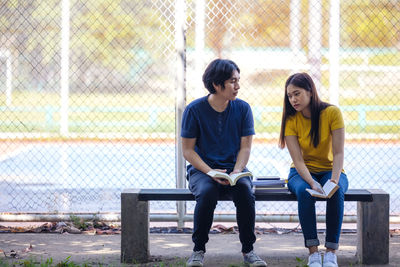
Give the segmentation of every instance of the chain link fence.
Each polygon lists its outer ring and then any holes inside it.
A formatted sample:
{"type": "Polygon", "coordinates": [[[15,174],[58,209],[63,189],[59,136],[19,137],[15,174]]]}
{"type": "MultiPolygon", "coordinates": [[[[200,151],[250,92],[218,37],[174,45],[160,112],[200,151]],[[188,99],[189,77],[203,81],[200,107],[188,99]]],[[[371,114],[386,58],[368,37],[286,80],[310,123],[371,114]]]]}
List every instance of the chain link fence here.
{"type": "MultiPolygon", "coordinates": [[[[278,175],[286,178],[291,160],[288,151],[277,149],[285,80],[291,73],[306,70],[315,80],[322,99],[341,107],[346,125],[345,168],[352,188],[381,188],[391,194],[391,216],[400,215],[400,52],[400,0],[355,1],[281,0],[230,1],[180,0],[173,1],[149,0],[47,0],[1,1],[0,10],[0,213],[111,213],[120,211],[120,193],[125,188],[171,188],[185,185],[185,177],[178,170],[179,151],[176,139],[182,105],[206,94],[201,81],[201,76],[206,66],[212,59],[219,57],[233,59],[241,68],[241,87],[239,97],[250,103],[254,113],[256,132],[249,168],[256,175],[278,175]]],[[[257,214],[297,214],[296,203],[257,203],[257,214]]],[[[175,203],[152,203],[152,212],[176,212],[175,203]]],[[[233,203],[219,203],[216,212],[223,214],[234,213],[233,203]]],[[[355,205],[348,203],[344,214],[355,215],[355,205]]],[[[317,203],[319,213],[324,214],[324,203],[317,203]]],[[[187,213],[193,212],[193,203],[187,203],[187,213]]]]}

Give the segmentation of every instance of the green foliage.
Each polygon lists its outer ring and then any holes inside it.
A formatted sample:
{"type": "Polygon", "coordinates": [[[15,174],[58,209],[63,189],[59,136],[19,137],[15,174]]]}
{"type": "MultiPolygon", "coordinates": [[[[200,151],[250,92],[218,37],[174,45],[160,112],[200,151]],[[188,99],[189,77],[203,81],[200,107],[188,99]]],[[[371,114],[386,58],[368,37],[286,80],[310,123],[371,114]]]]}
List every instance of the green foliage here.
{"type": "Polygon", "coordinates": [[[56,267],[68,267],[77,266],[74,263],[69,261],[70,260],[70,256],[68,256],[65,260],[60,262],[61,263],[56,264],[56,267]]]}
{"type": "Polygon", "coordinates": [[[375,65],[389,65],[400,66],[400,52],[394,51],[389,51],[391,52],[377,53],[375,54],[370,57],[369,62],[370,64],[375,65]]]}
{"type": "Polygon", "coordinates": [[[86,230],[91,226],[95,228],[101,227],[102,225],[100,219],[97,214],[93,214],[93,217],[89,219],[85,219],[78,216],[72,214],[71,216],[70,214],[70,219],[74,226],[75,227],[81,230],[86,230]]]}
{"type": "Polygon", "coordinates": [[[91,221],[92,225],[94,228],[97,228],[103,225],[101,223],[100,221],[100,218],[96,215],[98,214],[93,214],[93,217],[91,221]]]}
{"type": "Polygon", "coordinates": [[[87,229],[89,225],[84,219],[79,217],[75,215],[70,215],[70,219],[75,227],[81,230],[85,230],[87,229]]]}
{"type": "Polygon", "coordinates": [[[392,37],[397,35],[396,21],[400,14],[400,9],[396,8],[396,3],[392,1],[345,1],[342,7],[341,20],[343,24],[343,29],[342,40],[346,46],[355,47],[394,47],[396,40],[392,37]]]}
{"type": "MultiPolygon", "coordinates": [[[[71,256],[69,256],[64,260],[63,260],[58,263],[54,263],[53,258],[47,258],[47,259],[43,261],[39,261],[33,258],[26,259],[15,261],[17,262],[8,262],[8,261],[4,259],[0,259],[0,267],[22,266],[25,267],[90,267],[91,265],[86,263],[80,264],[78,264],[70,260],[71,256]]],[[[97,264],[96,266],[101,266],[101,264],[97,264]]]]}
{"type": "Polygon", "coordinates": [[[42,267],[52,266],[53,262],[53,259],[51,258],[47,258],[45,262],[46,263],[39,265],[42,267]]]}
{"type": "Polygon", "coordinates": [[[0,267],[5,267],[9,266],[7,262],[4,260],[6,259],[0,258],[0,267]]]}
{"type": "MultiPolygon", "coordinates": [[[[126,95],[122,94],[93,94],[85,96],[81,94],[71,94],[70,99],[71,105],[69,115],[69,128],[71,132],[82,133],[90,132],[101,133],[113,132],[124,133],[175,133],[175,111],[173,97],[165,95],[137,94],[126,95]],[[76,106],[81,98],[87,98],[88,106],[76,106]],[[154,103],[146,109],[146,104],[147,99],[154,99],[154,103]],[[144,109],[133,112],[134,108],[142,105],[144,109]],[[164,109],[160,112],[153,109],[157,106],[164,109]]],[[[341,85],[341,90],[349,94],[348,96],[342,95],[340,101],[346,124],[346,132],[351,133],[395,133],[399,131],[400,126],[387,123],[394,118],[399,118],[400,112],[398,108],[390,111],[389,107],[398,107],[398,102],[400,98],[400,91],[393,90],[394,86],[381,86],[368,89],[358,86],[360,75],[356,75],[345,78],[341,85]],[[365,110],[367,124],[363,121],[360,110],[365,110]],[[369,106],[380,106],[380,111],[369,107],[369,106]]],[[[9,132],[50,132],[57,133],[59,129],[59,112],[56,106],[51,105],[45,106],[50,102],[59,101],[56,94],[39,94],[32,92],[15,92],[13,99],[16,109],[8,108],[0,113],[0,120],[4,123],[0,124],[0,131],[9,132]]],[[[275,89],[268,89],[269,98],[254,98],[248,95],[247,100],[253,108],[256,129],[256,133],[279,133],[280,128],[281,110],[283,93],[281,88],[275,89]]],[[[260,86],[253,89],[256,96],[265,93],[265,87],[260,86]]],[[[0,95],[0,104],[4,99],[4,95],[0,95]]],[[[364,75],[371,81],[370,73],[364,75]]]]}
{"type": "MultiPolygon", "coordinates": [[[[154,42],[153,38],[162,34],[172,35],[172,33],[167,33],[163,32],[165,25],[162,20],[163,17],[157,9],[148,6],[146,1],[130,1],[118,0],[114,1],[102,0],[90,1],[90,13],[87,4],[86,8],[80,9],[78,7],[74,10],[76,13],[71,23],[73,25],[72,32],[76,33],[71,36],[72,50],[78,51],[91,61],[99,67],[103,67],[125,72],[129,71],[130,66],[129,62],[135,61],[140,62],[138,55],[130,50],[134,47],[147,50],[152,48],[149,45],[154,42]]],[[[152,55],[157,56],[157,51],[153,51],[152,55]]]]}
{"type": "Polygon", "coordinates": [[[306,267],[308,266],[305,259],[302,259],[298,257],[296,257],[297,264],[296,267],[306,267]]]}

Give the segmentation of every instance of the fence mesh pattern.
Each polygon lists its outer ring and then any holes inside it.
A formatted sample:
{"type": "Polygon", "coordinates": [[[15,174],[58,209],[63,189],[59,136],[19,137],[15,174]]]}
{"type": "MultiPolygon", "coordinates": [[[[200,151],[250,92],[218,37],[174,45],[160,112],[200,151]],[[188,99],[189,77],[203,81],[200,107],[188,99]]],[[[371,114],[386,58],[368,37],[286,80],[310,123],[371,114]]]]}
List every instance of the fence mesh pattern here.
{"type": "MultiPolygon", "coordinates": [[[[256,175],[278,175],[286,179],[291,161],[288,151],[277,147],[284,91],[284,82],[290,74],[301,71],[308,72],[315,79],[322,100],[341,106],[346,125],[345,168],[352,188],[381,188],[391,194],[390,215],[400,215],[400,34],[397,26],[400,22],[400,0],[355,1],[283,0],[228,1],[208,0],[178,0],[174,1],[148,0],[32,0],[22,1],[2,1],[0,11],[0,212],[34,212],[43,213],[66,212],[115,212],[120,210],[120,192],[126,188],[173,188],[186,177],[177,177],[177,147],[179,99],[187,103],[207,93],[200,79],[207,64],[217,57],[233,59],[241,69],[241,88],[238,96],[251,104],[255,120],[256,134],[248,168],[256,175]],[[185,76],[179,78],[181,67],[185,76]]],[[[257,203],[257,214],[297,214],[296,203],[257,203]]],[[[152,212],[176,212],[175,203],[152,203],[152,212]]],[[[217,208],[218,213],[235,213],[232,203],[220,203],[217,208]]],[[[355,214],[355,206],[350,203],[345,206],[345,214],[355,214]]],[[[318,213],[325,213],[324,203],[318,203],[318,213]]],[[[188,213],[192,212],[194,203],[188,203],[188,213]]]]}

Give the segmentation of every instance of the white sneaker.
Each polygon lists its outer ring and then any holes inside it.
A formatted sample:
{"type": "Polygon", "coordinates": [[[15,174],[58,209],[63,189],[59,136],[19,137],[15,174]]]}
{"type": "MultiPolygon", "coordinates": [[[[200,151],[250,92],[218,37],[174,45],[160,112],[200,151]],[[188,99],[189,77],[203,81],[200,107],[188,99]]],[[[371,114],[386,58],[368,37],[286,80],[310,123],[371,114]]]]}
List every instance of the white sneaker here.
{"type": "Polygon", "coordinates": [[[337,257],[335,253],[329,251],[325,253],[323,263],[323,267],[338,267],[337,261],[337,257]]]}
{"type": "Polygon", "coordinates": [[[311,267],[322,267],[322,263],[321,254],[319,252],[315,252],[311,254],[310,253],[308,260],[308,266],[311,267]]]}
{"type": "Polygon", "coordinates": [[[254,267],[263,267],[267,266],[267,263],[258,256],[254,251],[250,251],[249,253],[245,254],[244,255],[244,262],[245,266],[254,267]]]}
{"type": "Polygon", "coordinates": [[[194,251],[188,260],[186,264],[187,267],[199,267],[203,266],[204,255],[204,251],[194,251]]]}

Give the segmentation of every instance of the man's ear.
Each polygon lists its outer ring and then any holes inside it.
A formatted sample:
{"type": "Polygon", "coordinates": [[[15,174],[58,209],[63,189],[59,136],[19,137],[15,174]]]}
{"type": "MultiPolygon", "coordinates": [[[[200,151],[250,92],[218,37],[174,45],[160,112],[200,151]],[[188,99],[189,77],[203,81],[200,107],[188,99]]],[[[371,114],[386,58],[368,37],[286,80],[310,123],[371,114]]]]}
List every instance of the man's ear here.
{"type": "Polygon", "coordinates": [[[218,88],[219,89],[222,87],[219,85],[214,84],[216,83],[212,83],[215,90],[218,92],[218,88]]]}
{"type": "Polygon", "coordinates": [[[213,82],[213,86],[217,93],[218,92],[222,90],[222,86],[221,85],[217,85],[214,83],[213,82]]]}

